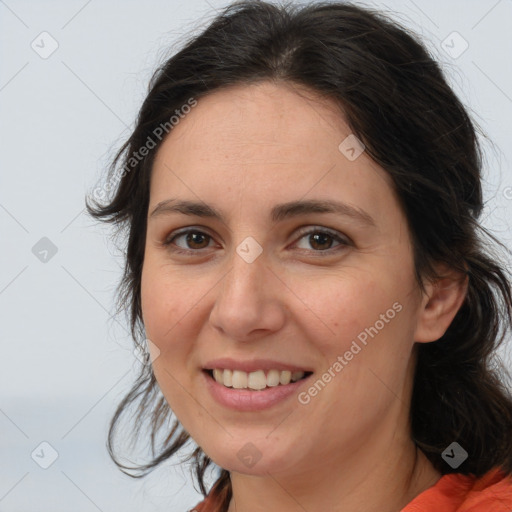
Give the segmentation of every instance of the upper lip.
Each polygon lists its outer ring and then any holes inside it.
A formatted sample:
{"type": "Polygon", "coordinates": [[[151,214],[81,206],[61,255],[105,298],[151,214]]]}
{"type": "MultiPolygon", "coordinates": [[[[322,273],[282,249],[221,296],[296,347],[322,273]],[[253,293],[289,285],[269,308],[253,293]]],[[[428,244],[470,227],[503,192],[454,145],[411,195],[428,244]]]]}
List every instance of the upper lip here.
{"type": "Polygon", "coordinates": [[[312,370],[301,365],[296,365],[268,359],[256,359],[245,361],[239,361],[229,358],[222,358],[208,361],[202,368],[206,370],[221,369],[227,369],[243,371],[248,373],[260,370],[271,370],[273,369],[283,371],[295,371],[312,372],[312,370]]]}

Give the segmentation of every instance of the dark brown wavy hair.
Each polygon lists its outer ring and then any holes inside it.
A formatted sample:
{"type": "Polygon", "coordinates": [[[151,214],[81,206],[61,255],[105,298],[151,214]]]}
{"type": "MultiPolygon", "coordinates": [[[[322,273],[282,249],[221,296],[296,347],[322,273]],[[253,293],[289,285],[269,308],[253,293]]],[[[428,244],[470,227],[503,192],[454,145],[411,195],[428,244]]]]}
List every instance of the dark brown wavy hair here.
{"type": "MultiPolygon", "coordinates": [[[[192,98],[197,100],[226,86],[264,81],[287,82],[305,86],[340,106],[353,133],[364,142],[367,154],[390,175],[407,219],[413,243],[416,279],[423,292],[423,279],[436,279],[435,263],[442,263],[469,276],[469,286],[465,300],[446,333],[436,342],[419,344],[410,414],[413,440],[442,475],[455,472],[480,476],[496,466],[512,475],[512,403],[509,376],[495,352],[512,330],[511,278],[502,251],[510,252],[478,221],[484,208],[481,184],[482,154],[475,123],[448,84],[438,64],[415,35],[381,13],[348,3],[318,2],[307,5],[275,5],[262,1],[244,1],[229,5],[198,35],[192,37],[154,73],[133,132],[114,158],[100,195],[86,200],[87,210],[94,218],[115,224],[117,233],[127,234],[125,270],[118,288],[118,312],[128,312],[134,343],[139,346],[144,338],[140,294],[152,163],[162,140],[155,138],[155,130],[164,124],[192,98]],[[443,461],[440,453],[455,440],[470,454],[456,471],[443,461]],[[138,152],[151,138],[156,145],[142,159],[138,152]]],[[[133,387],[119,405],[111,421],[107,444],[111,456],[121,470],[135,477],[144,476],[191,441],[161,394],[150,364],[143,365],[133,387]],[[127,467],[118,460],[113,444],[123,416],[133,407],[136,413],[129,431],[136,442],[146,421],[150,429],[151,461],[127,467]]],[[[212,462],[197,445],[189,454],[201,492],[206,496],[205,475],[212,462]]],[[[218,467],[220,474],[213,491],[226,511],[232,493],[229,472],[218,467]]]]}

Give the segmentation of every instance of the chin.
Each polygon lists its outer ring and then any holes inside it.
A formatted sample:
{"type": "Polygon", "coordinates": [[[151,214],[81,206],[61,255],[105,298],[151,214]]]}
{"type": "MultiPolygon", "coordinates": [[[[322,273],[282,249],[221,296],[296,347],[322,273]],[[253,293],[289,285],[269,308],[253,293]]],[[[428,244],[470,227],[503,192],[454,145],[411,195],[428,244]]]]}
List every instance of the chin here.
{"type": "Polygon", "coordinates": [[[225,447],[221,452],[217,449],[208,452],[209,457],[219,466],[224,469],[248,475],[263,476],[269,473],[277,473],[282,471],[286,471],[296,466],[297,460],[295,460],[294,454],[276,449],[271,443],[267,443],[255,441],[254,443],[246,439],[238,443],[225,443],[225,447]]]}

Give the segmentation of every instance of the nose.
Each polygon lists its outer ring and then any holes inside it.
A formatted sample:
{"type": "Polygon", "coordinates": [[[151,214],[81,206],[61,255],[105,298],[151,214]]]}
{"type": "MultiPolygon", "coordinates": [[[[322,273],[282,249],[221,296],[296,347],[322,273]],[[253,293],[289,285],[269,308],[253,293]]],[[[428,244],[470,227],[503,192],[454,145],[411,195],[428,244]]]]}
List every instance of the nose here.
{"type": "Polygon", "coordinates": [[[266,336],[281,329],[286,319],[286,309],[284,305],[286,288],[270,267],[263,253],[255,260],[251,262],[247,262],[234,251],[231,267],[219,284],[214,306],[210,312],[210,323],[225,336],[238,341],[250,341],[266,336]]]}

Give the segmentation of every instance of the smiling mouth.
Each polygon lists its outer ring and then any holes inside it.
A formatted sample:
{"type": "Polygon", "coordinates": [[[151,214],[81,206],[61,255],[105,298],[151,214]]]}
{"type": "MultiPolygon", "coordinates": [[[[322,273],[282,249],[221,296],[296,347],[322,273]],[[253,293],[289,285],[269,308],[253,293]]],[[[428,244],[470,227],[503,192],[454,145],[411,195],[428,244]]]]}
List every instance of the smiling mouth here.
{"type": "Polygon", "coordinates": [[[203,370],[214,380],[219,384],[228,388],[253,391],[261,391],[270,388],[284,386],[305,379],[310,376],[312,372],[281,370],[259,370],[252,372],[247,372],[238,370],[222,369],[209,369],[203,370]]]}

